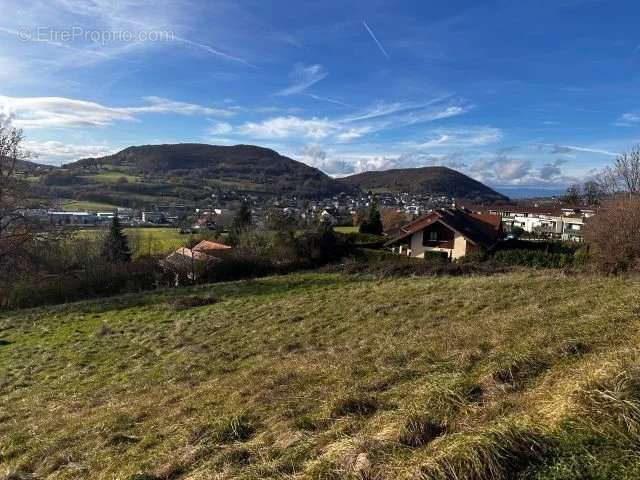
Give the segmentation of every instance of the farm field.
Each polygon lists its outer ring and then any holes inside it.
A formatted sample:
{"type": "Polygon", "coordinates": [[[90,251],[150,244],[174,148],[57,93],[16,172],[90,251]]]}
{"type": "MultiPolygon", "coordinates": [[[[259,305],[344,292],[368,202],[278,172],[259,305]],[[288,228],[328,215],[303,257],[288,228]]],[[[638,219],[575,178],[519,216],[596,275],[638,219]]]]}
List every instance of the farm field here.
{"type": "MultiPolygon", "coordinates": [[[[186,234],[180,234],[179,228],[171,227],[155,227],[151,228],[139,227],[125,227],[124,232],[128,239],[133,256],[164,254],[186,245],[190,239],[198,242],[203,236],[199,234],[190,235],[186,234]]],[[[87,229],[79,231],[77,235],[88,237],[96,237],[106,232],[107,228],[103,229],[87,229]]]]}
{"type": "Polygon", "coordinates": [[[347,234],[354,233],[358,233],[359,229],[357,226],[338,226],[333,229],[337,232],[347,234]]]}
{"type": "Polygon", "coordinates": [[[60,210],[67,211],[112,211],[118,207],[111,204],[89,201],[70,200],[66,200],[59,205],[60,210]]]}
{"type": "Polygon", "coordinates": [[[153,292],[0,314],[0,478],[103,479],[145,480],[174,479],[327,479],[350,478],[403,479],[507,479],[638,478],[640,467],[637,445],[640,440],[640,279],[586,276],[541,271],[482,277],[407,278],[385,279],[337,274],[308,273],[153,292]]]}
{"type": "Polygon", "coordinates": [[[141,180],[142,178],[138,176],[128,174],[123,172],[115,171],[105,172],[82,176],[82,178],[92,181],[96,182],[107,183],[115,183],[119,182],[123,179],[130,183],[137,182],[141,180]]]}

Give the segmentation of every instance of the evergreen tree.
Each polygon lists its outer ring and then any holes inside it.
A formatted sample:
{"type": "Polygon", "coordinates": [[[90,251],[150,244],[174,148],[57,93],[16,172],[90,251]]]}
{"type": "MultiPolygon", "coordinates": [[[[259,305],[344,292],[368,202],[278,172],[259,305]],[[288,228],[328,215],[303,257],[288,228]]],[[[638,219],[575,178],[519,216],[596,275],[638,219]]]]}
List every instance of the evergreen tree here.
{"type": "Polygon", "coordinates": [[[239,210],[233,219],[229,239],[229,243],[236,245],[239,243],[241,235],[245,232],[250,229],[252,221],[250,208],[247,201],[243,199],[239,210]]]}
{"type": "Polygon", "coordinates": [[[370,205],[367,213],[365,217],[361,223],[359,229],[360,233],[364,233],[378,235],[382,235],[383,231],[383,226],[380,213],[377,202],[373,201],[370,205]]]}
{"type": "Polygon", "coordinates": [[[117,213],[113,217],[109,232],[104,242],[101,253],[101,257],[110,263],[127,263],[131,261],[131,254],[126,236],[123,232],[117,213]]]}

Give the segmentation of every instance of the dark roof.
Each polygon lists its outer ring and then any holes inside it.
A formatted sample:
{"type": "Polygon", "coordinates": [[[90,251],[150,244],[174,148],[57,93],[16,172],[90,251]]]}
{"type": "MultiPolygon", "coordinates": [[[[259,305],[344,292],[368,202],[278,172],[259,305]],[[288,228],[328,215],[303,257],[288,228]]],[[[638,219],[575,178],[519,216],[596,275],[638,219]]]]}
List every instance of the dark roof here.
{"type": "Polygon", "coordinates": [[[500,216],[474,213],[458,208],[453,208],[449,209],[440,209],[434,210],[402,227],[398,235],[386,244],[392,244],[410,236],[424,229],[430,225],[437,222],[441,223],[465,237],[473,243],[487,248],[493,245],[499,238],[501,234],[501,220],[500,216]]]}

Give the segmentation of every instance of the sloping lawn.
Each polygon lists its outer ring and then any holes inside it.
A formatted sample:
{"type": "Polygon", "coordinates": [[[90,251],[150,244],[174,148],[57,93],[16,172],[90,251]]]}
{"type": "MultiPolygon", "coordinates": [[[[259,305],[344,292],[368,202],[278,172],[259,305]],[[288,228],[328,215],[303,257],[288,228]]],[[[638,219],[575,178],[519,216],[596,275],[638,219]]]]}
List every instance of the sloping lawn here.
{"type": "Polygon", "coordinates": [[[640,319],[640,280],[579,276],[539,272],[486,277],[377,279],[334,274],[301,274],[167,291],[0,314],[0,478],[34,478],[111,480],[313,478],[319,479],[486,478],[637,478],[640,474],[640,366],[638,351],[640,319]]]}

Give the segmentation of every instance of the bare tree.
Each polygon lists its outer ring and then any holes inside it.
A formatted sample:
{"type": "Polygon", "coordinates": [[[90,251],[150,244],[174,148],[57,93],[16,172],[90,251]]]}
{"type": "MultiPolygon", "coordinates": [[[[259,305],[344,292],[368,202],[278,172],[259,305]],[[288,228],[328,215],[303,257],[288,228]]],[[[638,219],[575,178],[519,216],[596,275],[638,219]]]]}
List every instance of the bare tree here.
{"type": "Polygon", "coordinates": [[[580,186],[576,184],[571,184],[567,189],[563,199],[564,202],[570,205],[577,205],[581,203],[581,195],[580,186]]]}
{"type": "Polygon", "coordinates": [[[599,174],[595,180],[602,193],[606,195],[611,196],[621,192],[627,192],[633,194],[640,193],[640,145],[635,145],[627,152],[620,153],[616,158],[613,165],[607,167],[599,174]]]}
{"type": "Polygon", "coordinates": [[[583,198],[586,204],[590,206],[596,206],[600,204],[604,192],[602,191],[601,187],[598,182],[593,180],[589,180],[584,183],[582,190],[583,194],[583,198]]]}
{"type": "Polygon", "coordinates": [[[619,191],[619,178],[614,168],[610,166],[607,166],[596,176],[595,181],[603,194],[608,196],[612,196],[619,191]]]}
{"type": "Polygon", "coordinates": [[[614,163],[613,169],[624,189],[626,191],[633,194],[640,193],[640,145],[634,145],[629,152],[624,152],[618,155],[614,163]]]}
{"type": "Polygon", "coordinates": [[[27,197],[27,184],[19,178],[17,174],[18,162],[26,159],[30,156],[23,148],[24,137],[22,131],[11,127],[0,125],[0,265],[10,257],[17,254],[21,248],[31,237],[30,226],[28,220],[24,214],[24,204],[27,197]]]}

